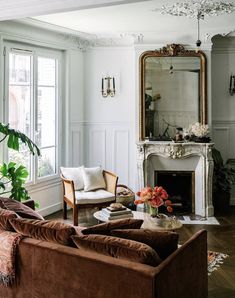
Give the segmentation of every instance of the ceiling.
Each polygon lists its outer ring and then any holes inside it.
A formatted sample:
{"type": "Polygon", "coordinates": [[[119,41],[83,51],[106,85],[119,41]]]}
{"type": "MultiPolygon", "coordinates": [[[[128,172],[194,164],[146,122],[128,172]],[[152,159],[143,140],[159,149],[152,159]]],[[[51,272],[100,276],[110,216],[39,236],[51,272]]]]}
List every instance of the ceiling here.
{"type": "MultiPolygon", "coordinates": [[[[141,1],[134,3],[92,8],[67,12],[46,15],[34,17],[34,20],[41,21],[69,29],[90,34],[96,38],[113,37],[122,37],[139,36],[142,42],[146,43],[157,42],[177,41],[184,42],[194,42],[197,37],[197,24],[196,20],[185,17],[177,17],[165,15],[161,15],[160,10],[163,4],[169,4],[177,2],[173,0],[161,1],[141,1]]],[[[208,17],[201,21],[201,39],[205,42],[205,38],[209,36],[209,40],[213,35],[220,34],[227,34],[235,30],[235,12],[229,14],[212,17],[208,17]]],[[[228,1],[235,3],[235,0],[228,1]]],[[[178,0],[179,3],[184,1],[178,0]]]]}

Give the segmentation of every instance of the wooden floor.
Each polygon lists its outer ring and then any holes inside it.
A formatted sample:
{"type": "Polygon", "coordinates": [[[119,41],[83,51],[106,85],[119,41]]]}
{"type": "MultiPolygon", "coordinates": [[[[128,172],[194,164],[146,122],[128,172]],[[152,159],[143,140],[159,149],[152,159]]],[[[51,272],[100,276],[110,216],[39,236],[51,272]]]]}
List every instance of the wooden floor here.
{"type": "MultiPolygon", "coordinates": [[[[180,235],[180,242],[181,244],[189,238],[197,231],[201,229],[206,229],[208,232],[208,249],[211,250],[228,254],[229,256],[224,262],[218,270],[214,271],[208,279],[208,289],[209,293],[208,298],[235,298],[235,207],[231,208],[229,214],[221,215],[216,217],[220,224],[219,226],[211,225],[184,225],[183,228],[178,231],[180,235]]],[[[86,210],[81,210],[79,218],[79,225],[85,226],[89,226],[97,223],[97,222],[92,215],[94,211],[86,210]]],[[[57,212],[47,217],[47,219],[53,219],[62,220],[62,212],[57,212]]],[[[68,219],[64,222],[72,223],[72,215],[70,211],[68,214],[68,219]]]]}

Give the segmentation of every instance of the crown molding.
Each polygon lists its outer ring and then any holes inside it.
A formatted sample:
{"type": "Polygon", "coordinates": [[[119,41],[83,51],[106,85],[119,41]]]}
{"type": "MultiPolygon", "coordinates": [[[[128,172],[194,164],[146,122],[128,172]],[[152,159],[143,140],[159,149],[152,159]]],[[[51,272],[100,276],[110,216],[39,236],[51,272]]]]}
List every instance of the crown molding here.
{"type": "MultiPolygon", "coordinates": [[[[71,44],[80,51],[85,51],[91,48],[106,48],[115,47],[119,48],[124,47],[133,47],[137,50],[139,49],[154,48],[168,44],[174,43],[187,45],[188,49],[195,49],[195,40],[194,35],[191,31],[187,36],[182,32],[169,32],[166,34],[160,34],[154,31],[150,32],[124,32],[112,34],[91,34],[70,29],[38,20],[29,18],[13,21],[17,23],[31,26],[39,29],[40,30],[45,30],[54,34],[65,43],[67,42],[71,44]]],[[[205,51],[212,51],[213,38],[218,35],[222,36],[231,37],[231,38],[235,36],[235,30],[232,26],[225,28],[214,29],[207,32],[202,32],[202,41],[201,49],[205,51]]],[[[223,48],[226,46],[223,42],[223,48]]]]}

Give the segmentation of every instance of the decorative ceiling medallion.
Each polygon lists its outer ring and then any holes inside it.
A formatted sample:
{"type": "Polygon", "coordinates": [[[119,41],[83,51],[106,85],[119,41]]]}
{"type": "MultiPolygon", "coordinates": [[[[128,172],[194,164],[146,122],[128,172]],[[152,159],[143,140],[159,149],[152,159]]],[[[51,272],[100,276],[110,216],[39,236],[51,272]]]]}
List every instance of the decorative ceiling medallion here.
{"type": "Polygon", "coordinates": [[[188,0],[184,2],[178,2],[171,5],[163,5],[161,9],[161,14],[166,14],[174,16],[185,16],[191,18],[196,18],[197,20],[198,25],[197,32],[198,38],[196,42],[196,46],[197,46],[196,52],[198,52],[200,48],[201,44],[200,35],[200,20],[203,20],[205,16],[216,16],[227,13],[232,13],[235,9],[235,4],[222,1],[215,2],[211,0],[188,0]]]}
{"type": "Polygon", "coordinates": [[[206,16],[217,16],[226,13],[232,13],[235,9],[235,5],[234,3],[230,3],[223,1],[217,1],[219,2],[208,0],[187,0],[189,1],[182,2],[178,2],[171,5],[163,5],[161,9],[161,13],[164,14],[168,14],[174,16],[185,16],[191,18],[202,19],[206,16]]]}

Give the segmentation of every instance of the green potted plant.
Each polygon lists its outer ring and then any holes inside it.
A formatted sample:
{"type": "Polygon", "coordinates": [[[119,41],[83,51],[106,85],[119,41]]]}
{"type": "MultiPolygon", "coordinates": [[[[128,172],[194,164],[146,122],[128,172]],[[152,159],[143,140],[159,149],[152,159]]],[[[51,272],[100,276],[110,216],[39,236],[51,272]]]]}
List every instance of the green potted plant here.
{"type": "MultiPolygon", "coordinates": [[[[25,183],[28,176],[28,172],[25,166],[21,165],[17,165],[16,163],[11,161],[12,162],[0,164],[0,195],[9,194],[11,199],[12,198],[18,201],[26,200],[30,198],[27,191],[24,186],[25,183]]],[[[0,132],[3,136],[0,142],[7,141],[7,147],[18,151],[21,143],[27,146],[30,151],[33,155],[35,154],[40,155],[40,151],[36,144],[31,141],[26,135],[14,129],[10,128],[8,124],[0,123],[0,132]]]]}
{"type": "Polygon", "coordinates": [[[223,159],[220,152],[217,149],[213,148],[212,151],[212,155],[214,163],[213,182],[213,204],[216,212],[220,211],[224,212],[228,210],[229,206],[230,199],[231,193],[231,187],[235,182],[235,170],[230,167],[224,163],[223,159]]]}

